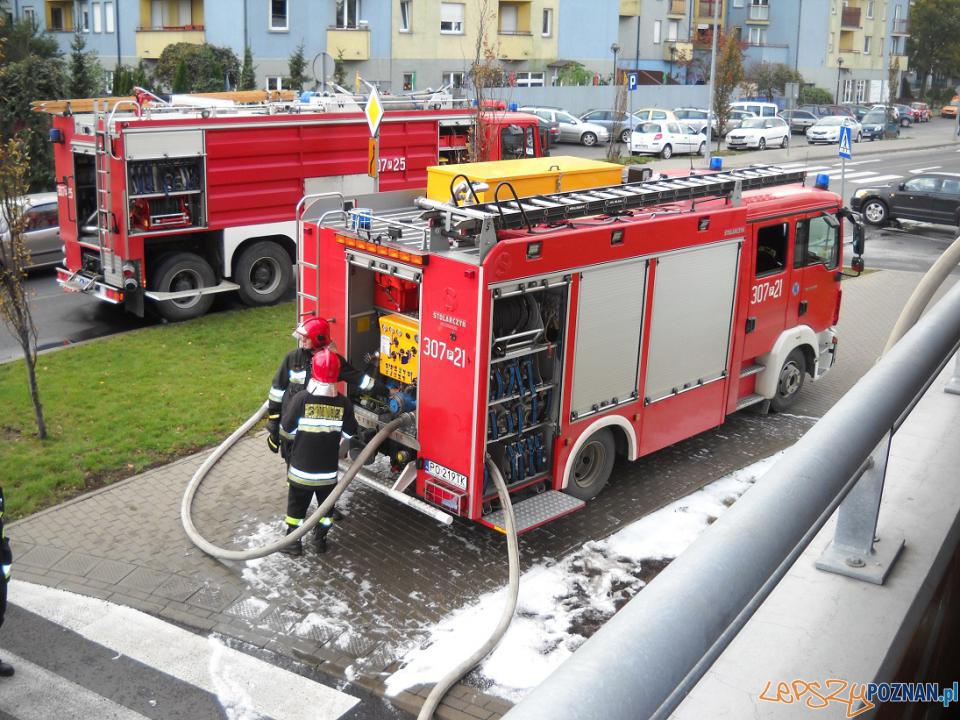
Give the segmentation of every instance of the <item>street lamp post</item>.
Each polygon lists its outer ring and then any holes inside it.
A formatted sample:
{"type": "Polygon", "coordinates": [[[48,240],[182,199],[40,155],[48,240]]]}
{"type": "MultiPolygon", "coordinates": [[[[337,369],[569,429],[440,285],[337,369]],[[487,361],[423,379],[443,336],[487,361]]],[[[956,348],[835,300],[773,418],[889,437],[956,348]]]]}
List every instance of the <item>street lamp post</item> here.
{"type": "Polygon", "coordinates": [[[610,142],[611,148],[620,141],[620,134],[618,124],[616,119],[618,116],[618,88],[617,90],[618,82],[617,57],[621,47],[617,42],[613,42],[610,47],[613,57],[613,70],[612,81],[613,91],[612,118],[611,133],[616,132],[617,138],[610,136],[610,142]]]}
{"type": "Polygon", "coordinates": [[[835,97],[835,101],[838,105],[840,102],[840,83],[841,73],[843,65],[843,58],[838,56],[837,64],[838,62],[837,88],[835,97]]]}

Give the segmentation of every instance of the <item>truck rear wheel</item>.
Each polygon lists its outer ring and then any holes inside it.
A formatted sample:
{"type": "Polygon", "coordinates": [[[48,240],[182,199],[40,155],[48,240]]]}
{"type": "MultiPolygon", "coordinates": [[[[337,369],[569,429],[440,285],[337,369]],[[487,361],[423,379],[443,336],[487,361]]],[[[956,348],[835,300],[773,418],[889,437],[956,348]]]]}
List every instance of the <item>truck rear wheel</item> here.
{"type": "Polygon", "coordinates": [[[580,448],[572,461],[567,486],[564,492],[582,500],[591,500],[606,486],[612,471],[615,457],[615,442],[610,428],[603,428],[592,434],[580,448]]]}
{"type": "Polygon", "coordinates": [[[781,368],[777,384],[776,393],[771,400],[770,408],[776,412],[781,412],[792,406],[796,400],[804,384],[806,373],[806,361],[803,351],[799,348],[795,348],[790,352],[781,368]]]}
{"type": "Polygon", "coordinates": [[[292,281],[292,262],[286,250],[273,242],[266,240],[257,242],[245,249],[237,263],[234,279],[240,287],[239,294],[244,303],[251,306],[268,305],[281,299],[289,288],[292,281]]]}
{"type": "MultiPolygon", "coordinates": [[[[193,253],[182,252],[171,255],[160,263],[154,275],[152,289],[162,292],[175,292],[215,286],[216,282],[215,274],[207,261],[193,253]]],[[[155,302],[156,308],[161,317],[173,322],[187,320],[204,315],[210,308],[214,300],[212,293],[155,302]]]]}

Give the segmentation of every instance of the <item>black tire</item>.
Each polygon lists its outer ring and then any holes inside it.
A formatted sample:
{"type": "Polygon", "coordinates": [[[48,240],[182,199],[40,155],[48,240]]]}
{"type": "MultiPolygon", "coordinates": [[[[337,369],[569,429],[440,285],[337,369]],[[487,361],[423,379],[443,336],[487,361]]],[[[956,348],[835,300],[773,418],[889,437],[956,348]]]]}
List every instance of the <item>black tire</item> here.
{"type": "Polygon", "coordinates": [[[889,210],[887,204],[882,200],[878,198],[871,198],[862,205],[862,212],[865,223],[878,227],[882,227],[889,223],[889,210]]]}
{"type": "Polygon", "coordinates": [[[585,146],[589,147],[594,146],[597,142],[597,136],[592,132],[585,132],[581,137],[581,143],[585,146]]]}
{"type": "Polygon", "coordinates": [[[776,393],[771,401],[771,409],[777,412],[783,412],[794,404],[804,384],[806,373],[806,362],[804,354],[799,348],[795,348],[788,356],[780,370],[777,385],[776,393]]]}
{"type": "Polygon", "coordinates": [[[629,128],[622,131],[620,136],[621,142],[626,143],[630,143],[632,131],[629,128]]]}
{"type": "Polygon", "coordinates": [[[758,144],[758,150],[763,152],[766,148],[766,142],[765,138],[760,138],[758,144]]]}
{"type": "Polygon", "coordinates": [[[858,133],[858,135],[856,137],[855,142],[858,143],[862,142],[863,137],[862,134],[863,133],[858,133]]]}
{"type": "Polygon", "coordinates": [[[580,448],[571,463],[571,468],[565,493],[585,501],[594,498],[606,485],[611,474],[615,458],[615,441],[610,428],[603,428],[592,434],[580,448]]]}
{"type": "Polygon", "coordinates": [[[698,149],[697,154],[697,155],[702,156],[704,156],[706,151],[706,142],[701,142],[698,149]]]}
{"type": "Polygon", "coordinates": [[[911,125],[911,121],[905,118],[904,117],[901,121],[901,127],[908,127],[911,125]]]}
{"type": "Polygon", "coordinates": [[[784,135],[782,139],[780,147],[783,149],[787,148],[787,147],[789,143],[789,135],[784,135]]]}
{"type": "MultiPolygon", "coordinates": [[[[171,255],[159,263],[151,284],[151,289],[163,292],[174,292],[216,285],[216,278],[212,268],[206,260],[193,253],[183,252],[171,255]]],[[[212,293],[174,300],[155,301],[156,310],[161,317],[172,322],[183,321],[199,317],[207,313],[214,301],[212,293]]]]}
{"type": "Polygon", "coordinates": [[[671,158],[673,153],[671,144],[666,144],[663,148],[660,154],[662,159],[667,159],[671,158]]]}
{"type": "Polygon", "coordinates": [[[238,292],[243,302],[250,306],[268,305],[278,301],[288,292],[293,279],[292,262],[286,250],[273,241],[263,240],[254,243],[243,251],[235,267],[234,280],[240,287],[238,292]]]}

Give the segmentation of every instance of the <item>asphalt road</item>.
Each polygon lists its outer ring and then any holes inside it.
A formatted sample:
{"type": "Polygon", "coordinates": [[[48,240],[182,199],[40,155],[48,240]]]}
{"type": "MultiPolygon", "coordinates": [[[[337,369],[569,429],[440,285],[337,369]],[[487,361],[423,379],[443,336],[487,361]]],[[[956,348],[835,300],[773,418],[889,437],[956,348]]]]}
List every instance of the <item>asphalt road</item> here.
{"type": "MultiPolygon", "coordinates": [[[[57,285],[55,271],[45,270],[32,273],[27,282],[34,319],[38,333],[38,347],[42,350],[118,333],[161,322],[155,317],[137,318],[116,307],[83,295],[63,293],[57,285]]],[[[956,237],[957,229],[904,222],[901,228],[868,229],[865,259],[869,268],[924,272],[956,237]]],[[[854,190],[873,185],[900,181],[924,170],[960,171],[960,148],[893,152],[884,156],[857,157],[857,150],[872,147],[870,142],[854,147],[854,160],[847,163],[847,180],[844,185],[847,204],[854,190]]],[[[724,158],[728,165],[756,162],[780,162],[797,168],[805,167],[814,172],[828,172],[831,176],[831,189],[840,192],[840,159],[807,159],[805,144],[795,138],[795,145],[783,161],[777,151],[739,153],[733,158],[724,158]]],[[[569,143],[552,148],[555,155],[568,154],[599,159],[605,156],[606,147],[586,148],[569,143]]],[[[20,348],[5,327],[0,333],[0,363],[20,357],[20,348]]],[[[217,295],[213,312],[243,306],[233,292],[217,295]]],[[[934,120],[929,127],[916,128],[912,132],[936,133],[949,142],[948,128],[934,120]]],[[[669,163],[674,167],[687,160],[676,159],[669,163]]],[[[662,163],[655,163],[650,166],[656,170],[662,163]]]]}

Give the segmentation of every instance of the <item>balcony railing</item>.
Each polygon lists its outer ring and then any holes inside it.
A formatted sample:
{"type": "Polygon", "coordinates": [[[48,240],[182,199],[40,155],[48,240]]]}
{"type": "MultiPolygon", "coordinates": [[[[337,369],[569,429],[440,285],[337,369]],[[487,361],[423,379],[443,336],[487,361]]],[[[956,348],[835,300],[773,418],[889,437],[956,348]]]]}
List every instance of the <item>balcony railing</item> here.
{"type": "Polygon", "coordinates": [[[136,28],[136,32],[179,32],[204,31],[205,29],[204,25],[194,25],[175,26],[170,26],[166,25],[160,26],[139,26],[136,28]]]}
{"type": "Polygon", "coordinates": [[[749,12],[749,20],[765,21],[769,20],[769,5],[750,5],[749,12]]]}
{"type": "Polygon", "coordinates": [[[668,10],[668,15],[686,15],[687,4],[685,0],[671,0],[668,10]]]}
{"type": "Polygon", "coordinates": [[[718,9],[722,15],[722,0],[700,0],[698,10],[698,18],[713,18],[715,10],[715,6],[720,5],[718,9]]]}
{"type": "Polygon", "coordinates": [[[909,34],[909,19],[899,19],[893,21],[892,34],[902,34],[904,35],[909,34]]]}
{"type": "Polygon", "coordinates": [[[841,26],[857,28],[861,27],[861,8],[846,7],[842,9],[841,26]]]}

